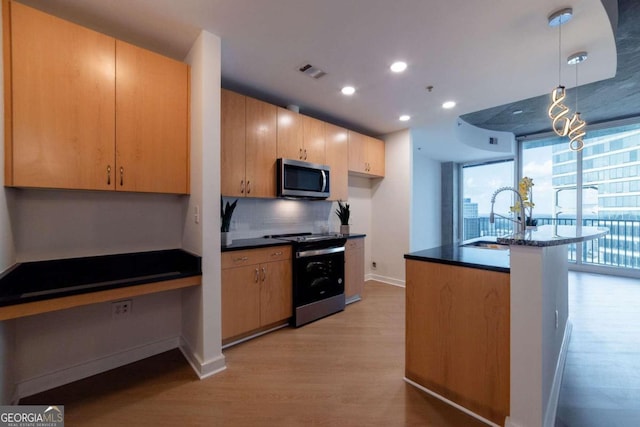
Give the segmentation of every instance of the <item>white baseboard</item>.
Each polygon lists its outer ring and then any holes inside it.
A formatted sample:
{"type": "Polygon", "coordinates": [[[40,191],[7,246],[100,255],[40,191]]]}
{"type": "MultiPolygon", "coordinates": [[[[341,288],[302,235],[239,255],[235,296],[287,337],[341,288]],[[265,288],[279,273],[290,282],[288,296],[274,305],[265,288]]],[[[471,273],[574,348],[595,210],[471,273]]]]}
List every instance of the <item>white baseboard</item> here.
{"type": "Polygon", "coordinates": [[[405,281],[389,277],[379,275],[375,274],[369,274],[365,276],[365,281],[372,280],[379,281],[387,284],[401,287],[405,287],[405,281]]]}
{"type": "Polygon", "coordinates": [[[201,380],[214,375],[226,369],[225,358],[223,354],[221,354],[211,360],[204,362],[201,359],[188,343],[183,339],[181,339],[179,348],[189,363],[196,374],[201,380]]]}
{"type": "Polygon", "coordinates": [[[173,337],[159,341],[132,348],[103,357],[85,362],[44,375],[19,382],[16,387],[17,399],[28,396],[85,378],[131,363],[153,356],[178,347],[180,343],[179,337],[173,337]]]}
{"type": "Polygon", "coordinates": [[[569,343],[572,331],[572,324],[570,320],[567,320],[565,327],[563,338],[555,370],[553,382],[544,418],[544,427],[551,427],[555,426],[559,396],[564,369],[568,350],[569,343]]]}
{"type": "Polygon", "coordinates": [[[467,414],[480,421],[490,426],[495,427],[500,427],[500,426],[468,409],[427,388],[405,377],[404,376],[404,381],[413,386],[444,402],[467,414]]]}

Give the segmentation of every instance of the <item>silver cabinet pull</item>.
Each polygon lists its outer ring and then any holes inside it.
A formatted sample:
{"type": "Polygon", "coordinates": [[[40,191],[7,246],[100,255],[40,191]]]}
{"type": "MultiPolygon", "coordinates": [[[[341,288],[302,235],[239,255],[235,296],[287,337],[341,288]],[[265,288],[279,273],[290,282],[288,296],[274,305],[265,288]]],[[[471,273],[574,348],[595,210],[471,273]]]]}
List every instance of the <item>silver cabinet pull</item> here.
{"type": "Polygon", "coordinates": [[[123,186],[123,182],[124,168],[122,167],[120,167],[120,186],[123,186]]]}
{"type": "Polygon", "coordinates": [[[244,180],[241,180],[241,184],[240,189],[241,194],[245,193],[244,192],[245,187],[244,186],[244,180]]]}
{"type": "Polygon", "coordinates": [[[234,259],[234,262],[243,262],[248,260],[248,257],[246,256],[242,257],[239,257],[234,259]]]}
{"type": "Polygon", "coordinates": [[[247,194],[250,194],[251,190],[251,188],[250,181],[247,181],[247,194]]]}
{"type": "Polygon", "coordinates": [[[305,147],[304,152],[304,160],[307,160],[307,150],[305,147]]]}
{"type": "Polygon", "coordinates": [[[278,251],[278,252],[271,253],[271,255],[272,257],[279,256],[283,255],[283,252],[282,251],[278,251]]]}
{"type": "Polygon", "coordinates": [[[264,282],[266,278],[266,269],[264,266],[262,269],[262,282],[264,282]]]}
{"type": "Polygon", "coordinates": [[[107,167],[107,185],[111,186],[110,185],[111,173],[111,167],[109,164],[107,167]]]}
{"type": "Polygon", "coordinates": [[[255,283],[258,283],[259,279],[259,270],[256,266],[255,273],[255,280],[254,278],[255,283]]]}
{"type": "Polygon", "coordinates": [[[299,150],[299,159],[302,160],[303,158],[303,151],[301,147],[299,150]]]}

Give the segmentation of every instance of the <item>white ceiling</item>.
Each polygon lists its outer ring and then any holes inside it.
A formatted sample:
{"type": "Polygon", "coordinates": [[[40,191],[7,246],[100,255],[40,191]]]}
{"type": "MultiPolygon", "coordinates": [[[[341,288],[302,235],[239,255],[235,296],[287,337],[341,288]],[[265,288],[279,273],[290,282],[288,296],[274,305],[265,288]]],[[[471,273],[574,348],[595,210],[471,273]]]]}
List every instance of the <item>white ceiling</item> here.
{"type": "MultiPolygon", "coordinates": [[[[449,0],[68,0],[22,0],[27,4],[176,58],[183,59],[202,28],[222,39],[222,72],[225,83],[263,94],[267,98],[301,106],[301,112],[335,120],[373,134],[383,134],[409,127],[420,128],[453,121],[460,115],[547,93],[558,83],[558,30],[547,27],[547,15],[561,7],[572,6],[575,18],[562,28],[562,51],[570,53],[587,49],[590,58],[580,66],[580,85],[613,77],[617,67],[614,35],[607,15],[600,0],[449,0]],[[315,81],[297,71],[297,67],[308,62],[326,71],[327,75],[315,81]],[[404,74],[393,74],[388,67],[394,60],[405,60],[410,66],[404,74]],[[344,97],[339,90],[345,83],[355,86],[358,92],[351,98],[344,97]],[[459,104],[455,109],[446,111],[440,107],[445,100],[454,100],[459,104]],[[410,123],[398,122],[399,114],[411,114],[410,123]],[[431,93],[424,89],[429,85],[435,86],[431,93]]],[[[574,81],[575,69],[564,65],[562,74],[574,81]]]]}

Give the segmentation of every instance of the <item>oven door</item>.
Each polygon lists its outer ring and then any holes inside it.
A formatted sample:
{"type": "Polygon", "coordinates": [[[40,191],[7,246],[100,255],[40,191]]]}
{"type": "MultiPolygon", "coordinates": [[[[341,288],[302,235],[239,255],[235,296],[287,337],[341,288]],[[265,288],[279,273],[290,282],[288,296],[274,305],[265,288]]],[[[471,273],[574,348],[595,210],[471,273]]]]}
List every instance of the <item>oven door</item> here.
{"type": "Polygon", "coordinates": [[[339,295],[344,293],[344,246],[311,250],[300,250],[296,252],[296,258],[294,262],[294,284],[293,288],[294,306],[299,307],[328,298],[339,295]]]}

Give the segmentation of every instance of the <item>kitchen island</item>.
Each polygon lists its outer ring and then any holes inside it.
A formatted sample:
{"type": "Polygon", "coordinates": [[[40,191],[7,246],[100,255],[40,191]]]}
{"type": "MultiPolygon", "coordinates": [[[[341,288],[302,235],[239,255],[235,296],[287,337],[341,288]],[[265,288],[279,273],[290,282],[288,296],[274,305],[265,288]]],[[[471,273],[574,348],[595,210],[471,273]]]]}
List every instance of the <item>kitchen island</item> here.
{"type": "Polygon", "coordinates": [[[408,382],[491,425],[522,426],[553,426],[562,370],[571,327],[568,321],[567,286],[567,245],[600,237],[607,233],[607,229],[544,226],[521,235],[498,238],[496,243],[508,246],[508,250],[473,247],[451,245],[405,254],[407,283],[406,304],[406,358],[405,375],[408,382]]]}

